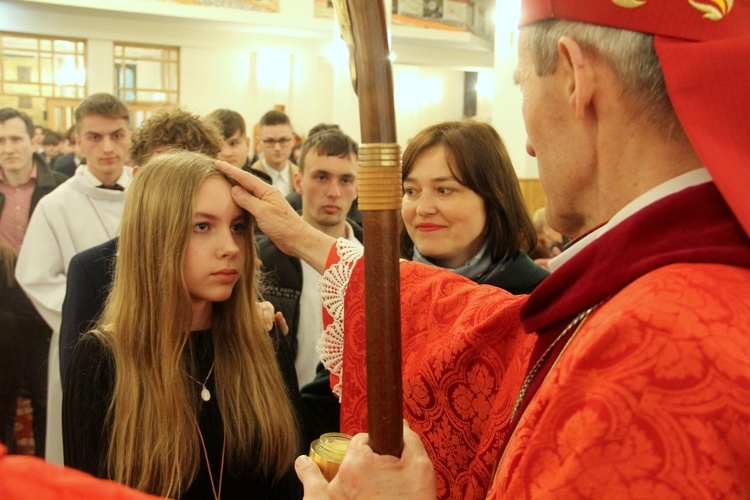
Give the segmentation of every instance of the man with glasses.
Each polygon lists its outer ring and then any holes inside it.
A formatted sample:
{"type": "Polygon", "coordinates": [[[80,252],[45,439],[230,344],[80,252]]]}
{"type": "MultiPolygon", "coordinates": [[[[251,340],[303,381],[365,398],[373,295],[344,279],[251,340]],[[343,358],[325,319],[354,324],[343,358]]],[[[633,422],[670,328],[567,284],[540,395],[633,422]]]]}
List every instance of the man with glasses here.
{"type": "Polygon", "coordinates": [[[294,191],[294,177],[299,169],[289,160],[295,145],[295,136],[288,116],[280,110],[271,110],[262,116],[259,123],[259,135],[257,139],[263,156],[251,166],[252,170],[268,174],[272,179],[272,184],[280,190],[285,196],[294,191]]]}

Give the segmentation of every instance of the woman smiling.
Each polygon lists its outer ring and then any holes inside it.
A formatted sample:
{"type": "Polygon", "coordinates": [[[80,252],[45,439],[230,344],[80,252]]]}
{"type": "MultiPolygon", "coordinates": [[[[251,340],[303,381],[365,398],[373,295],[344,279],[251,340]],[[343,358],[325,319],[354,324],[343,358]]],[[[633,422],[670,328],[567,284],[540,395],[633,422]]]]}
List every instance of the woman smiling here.
{"type": "Polygon", "coordinates": [[[403,186],[402,216],[405,230],[401,236],[401,253],[404,258],[452,270],[478,283],[496,286],[515,294],[530,293],[549,273],[534,263],[525,253],[534,248],[536,239],[534,227],[523,202],[519,185],[508,154],[500,137],[490,125],[472,121],[452,121],[434,125],[421,131],[413,138],[404,152],[402,172],[403,186]]]}

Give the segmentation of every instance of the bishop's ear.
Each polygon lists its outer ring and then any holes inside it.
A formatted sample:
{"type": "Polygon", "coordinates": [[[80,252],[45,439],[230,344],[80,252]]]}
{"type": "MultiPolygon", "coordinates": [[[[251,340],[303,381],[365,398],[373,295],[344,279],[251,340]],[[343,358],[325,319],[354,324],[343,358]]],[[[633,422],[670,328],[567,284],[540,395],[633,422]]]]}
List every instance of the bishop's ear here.
{"type": "Polygon", "coordinates": [[[585,54],[579,43],[567,36],[562,36],[558,42],[558,70],[563,78],[570,105],[574,107],[577,118],[584,118],[586,108],[592,103],[596,81],[594,69],[590,55],[585,54]]]}

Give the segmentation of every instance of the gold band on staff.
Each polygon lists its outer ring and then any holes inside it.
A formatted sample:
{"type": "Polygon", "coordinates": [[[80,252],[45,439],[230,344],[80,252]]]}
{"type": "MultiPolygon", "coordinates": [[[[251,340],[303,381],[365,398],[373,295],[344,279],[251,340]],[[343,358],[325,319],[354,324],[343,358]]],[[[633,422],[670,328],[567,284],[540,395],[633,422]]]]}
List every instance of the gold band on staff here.
{"type": "Polygon", "coordinates": [[[396,143],[371,143],[359,145],[359,162],[358,179],[359,197],[358,202],[360,210],[400,210],[402,197],[401,160],[400,146],[396,143]]]}

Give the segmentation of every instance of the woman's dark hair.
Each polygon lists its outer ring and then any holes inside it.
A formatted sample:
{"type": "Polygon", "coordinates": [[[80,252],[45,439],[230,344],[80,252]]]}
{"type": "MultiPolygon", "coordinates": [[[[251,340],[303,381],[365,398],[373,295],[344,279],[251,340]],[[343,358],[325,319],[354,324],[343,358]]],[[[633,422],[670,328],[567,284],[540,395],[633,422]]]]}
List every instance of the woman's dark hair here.
{"type": "MultiPolygon", "coordinates": [[[[528,253],[535,247],[536,235],[532,221],[523,201],[519,184],[508,153],[500,136],[490,124],[466,120],[439,123],[422,130],[412,139],[403,154],[402,181],[409,175],[418,157],[427,150],[440,146],[444,147],[446,163],[458,181],[479,195],[484,201],[486,212],[486,240],[493,262],[499,262],[512,257],[521,249],[528,253]]],[[[400,247],[402,257],[412,259],[414,244],[402,223],[400,247]]]]}

